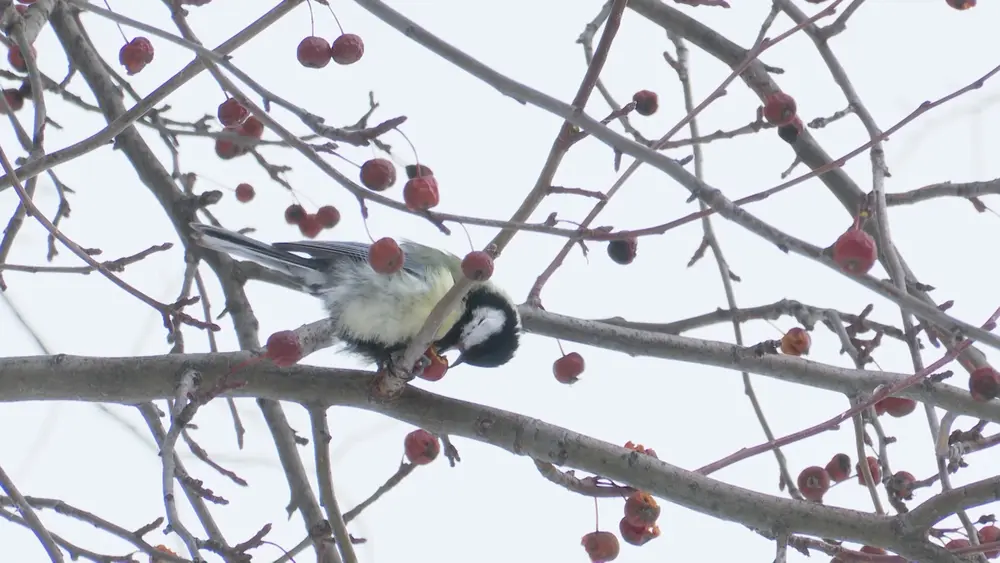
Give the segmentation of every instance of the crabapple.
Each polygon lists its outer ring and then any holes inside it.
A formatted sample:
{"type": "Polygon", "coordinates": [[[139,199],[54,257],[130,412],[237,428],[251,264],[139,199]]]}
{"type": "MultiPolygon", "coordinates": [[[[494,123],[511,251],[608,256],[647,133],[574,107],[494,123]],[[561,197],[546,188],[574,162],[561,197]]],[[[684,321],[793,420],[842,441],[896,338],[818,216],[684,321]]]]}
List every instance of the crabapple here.
{"type": "Polygon", "coordinates": [[[832,252],[833,261],[839,265],[846,272],[857,275],[862,275],[868,273],[874,265],[878,258],[877,246],[874,239],[866,232],[857,228],[852,228],[841,235],[834,244],[832,252]]]}
{"type": "Polygon", "coordinates": [[[830,487],[831,479],[826,469],[816,466],[811,466],[802,470],[797,479],[797,485],[804,497],[808,500],[815,502],[821,502],[823,497],[830,487]]]}
{"type": "Polygon", "coordinates": [[[401,271],[405,258],[402,250],[394,239],[390,237],[385,237],[375,242],[370,246],[368,256],[368,261],[373,270],[381,274],[389,275],[401,271]]]}
{"type": "Polygon", "coordinates": [[[578,380],[578,376],[583,373],[585,365],[583,357],[578,352],[572,352],[557,359],[553,364],[553,374],[558,382],[566,384],[573,384],[578,380]]]}
{"type": "Polygon", "coordinates": [[[415,465],[427,465],[436,459],[440,452],[440,444],[437,436],[423,429],[418,429],[407,434],[404,440],[404,450],[405,456],[409,462],[415,465]]]}
{"type": "Polygon", "coordinates": [[[470,280],[480,282],[488,280],[492,276],[494,268],[494,264],[492,256],[488,253],[483,251],[472,251],[465,256],[461,263],[461,267],[464,275],[470,280]]]}
{"type": "Polygon", "coordinates": [[[299,361],[303,355],[300,341],[298,336],[294,331],[288,330],[283,330],[272,334],[267,338],[265,356],[269,359],[276,365],[280,367],[285,367],[293,365],[299,361]]]}

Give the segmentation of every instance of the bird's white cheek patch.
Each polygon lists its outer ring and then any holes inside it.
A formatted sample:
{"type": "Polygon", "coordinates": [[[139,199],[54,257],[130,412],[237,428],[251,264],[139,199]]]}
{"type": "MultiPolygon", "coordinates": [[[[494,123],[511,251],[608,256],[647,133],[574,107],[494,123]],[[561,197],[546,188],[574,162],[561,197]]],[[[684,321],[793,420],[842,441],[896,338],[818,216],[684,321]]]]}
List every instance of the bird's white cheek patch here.
{"type": "Polygon", "coordinates": [[[462,345],[467,349],[483,343],[492,336],[501,330],[506,321],[506,317],[501,310],[493,308],[482,307],[477,309],[473,312],[472,319],[468,326],[463,332],[461,339],[462,345]]]}

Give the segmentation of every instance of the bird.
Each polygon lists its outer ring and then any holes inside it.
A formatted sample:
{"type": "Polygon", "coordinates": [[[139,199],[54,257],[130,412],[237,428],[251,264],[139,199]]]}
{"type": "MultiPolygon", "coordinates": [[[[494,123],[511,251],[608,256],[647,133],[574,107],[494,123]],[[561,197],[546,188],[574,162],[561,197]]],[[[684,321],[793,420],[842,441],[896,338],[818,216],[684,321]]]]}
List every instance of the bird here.
{"type": "MultiPolygon", "coordinates": [[[[334,337],[344,345],[345,351],[382,368],[396,364],[411,341],[422,328],[431,311],[463,274],[460,258],[448,252],[407,240],[399,242],[405,258],[399,272],[386,275],[374,271],[368,261],[369,243],[348,241],[312,241],[265,243],[224,228],[191,222],[195,243],[204,248],[248,260],[288,276],[298,285],[298,290],[318,298],[323,302],[334,329],[334,337]]],[[[502,367],[513,358],[519,347],[522,325],[516,305],[502,289],[490,281],[475,283],[455,309],[445,319],[435,336],[434,349],[439,354],[456,348],[460,354],[448,369],[463,364],[484,368],[502,367]]]]}

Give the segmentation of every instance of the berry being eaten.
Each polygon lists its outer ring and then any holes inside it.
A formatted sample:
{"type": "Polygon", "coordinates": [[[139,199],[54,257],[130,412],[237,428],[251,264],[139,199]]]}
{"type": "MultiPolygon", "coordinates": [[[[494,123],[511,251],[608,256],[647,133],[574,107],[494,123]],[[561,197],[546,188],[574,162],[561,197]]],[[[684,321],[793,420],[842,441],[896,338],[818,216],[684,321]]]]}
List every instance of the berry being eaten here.
{"type": "Polygon", "coordinates": [[[364,53],[364,44],[362,40],[358,35],[352,34],[343,34],[333,41],[331,48],[331,55],[333,60],[337,63],[343,65],[349,65],[354,63],[361,59],[364,53]]]}
{"type": "Polygon", "coordinates": [[[913,489],[916,479],[912,474],[906,471],[899,471],[893,474],[886,487],[888,492],[897,498],[903,500],[911,500],[913,497],[913,489]]]}
{"type": "Polygon", "coordinates": [[[128,75],[135,75],[152,62],[154,55],[154,49],[152,43],[145,37],[140,36],[134,38],[123,46],[119,53],[119,59],[120,63],[126,70],[128,75]]]}
{"type": "Polygon", "coordinates": [[[332,229],[338,224],[341,218],[339,210],[335,207],[331,205],[327,205],[319,208],[316,213],[317,219],[322,227],[326,229],[332,229]]]}
{"type": "Polygon", "coordinates": [[[299,361],[303,355],[300,341],[297,335],[294,331],[286,330],[273,333],[269,336],[266,343],[265,357],[269,359],[276,365],[280,367],[285,367],[293,365],[299,361]]]}
{"type": "Polygon", "coordinates": [[[582,537],[581,544],[586,551],[592,563],[604,563],[612,561],[619,555],[620,549],[620,545],[618,539],[613,533],[605,531],[595,531],[587,534],[582,537]]]}
{"type": "Polygon", "coordinates": [[[856,275],[863,275],[868,273],[877,261],[878,253],[875,240],[866,232],[862,229],[852,228],[841,235],[834,244],[832,251],[833,261],[839,265],[843,271],[856,275]]]}
{"type": "Polygon", "coordinates": [[[436,459],[440,452],[440,444],[437,436],[423,429],[418,429],[408,433],[404,440],[404,451],[406,459],[411,463],[415,465],[427,465],[436,459]]]}
{"type": "Polygon", "coordinates": [[[797,486],[805,499],[815,502],[822,502],[823,497],[830,487],[831,479],[826,469],[816,466],[811,466],[802,470],[797,479],[797,486]]]}
{"type": "Polygon", "coordinates": [[[847,454],[839,453],[834,455],[825,467],[827,473],[834,482],[839,482],[847,480],[851,473],[851,459],[847,454]]]}
{"type": "Polygon", "coordinates": [[[793,327],[783,336],[780,342],[780,347],[783,354],[797,356],[808,355],[811,345],[811,337],[807,331],[801,327],[793,327]]]}
{"type": "Polygon", "coordinates": [[[367,188],[373,191],[380,192],[392,187],[396,181],[396,170],[392,162],[386,159],[380,158],[375,158],[367,161],[360,167],[360,182],[367,188]]]}
{"type": "Polygon", "coordinates": [[[326,40],[320,37],[312,36],[308,36],[301,40],[297,47],[296,53],[298,62],[303,66],[307,68],[319,69],[327,66],[331,59],[331,46],[326,40]]]}
{"type": "Polygon", "coordinates": [[[250,114],[249,110],[242,105],[239,101],[234,98],[228,98],[218,106],[217,116],[221,124],[225,127],[237,127],[243,124],[249,118],[250,114]]]}
{"type": "Polygon", "coordinates": [[[404,201],[408,209],[415,211],[425,211],[437,206],[439,202],[439,195],[436,180],[431,176],[422,176],[408,180],[404,186],[403,195],[404,201]]]}
{"type": "Polygon", "coordinates": [[[634,236],[624,239],[616,239],[609,242],[607,248],[607,255],[616,263],[622,265],[627,265],[632,263],[636,257],[637,253],[637,240],[634,236]]]}
{"type": "Polygon", "coordinates": [[[444,377],[449,367],[449,363],[447,357],[439,355],[432,345],[425,353],[425,356],[430,362],[417,377],[430,381],[438,381],[444,377]]]}
{"type": "Polygon", "coordinates": [[[783,92],[779,91],[770,94],[765,97],[765,101],[763,109],[763,116],[768,122],[779,126],[791,124],[797,113],[797,105],[793,97],[783,92]]]}
{"type": "Polygon", "coordinates": [[[390,237],[385,237],[375,242],[370,246],[368,254],[368,261],[373,270],[381,274],[387,275],[395,273],[402,269],[405,257],[402,250],[394,239],[390,237]]]}
{"type": "Polygon", "coordinates": [[[796,116],[792,120],[791,122],[780,126],[777,129],[778,136],[788,144],[792,144],[796,142],[799,136],[804,129],[804,125],[800,118],[796,116]]]}
{"type": "Polygon", "coordinates": [[[626,500],[624,508],[624,519],[630,526],[645,529],[655,524],[661,513],[661,509],[655,499],[647,493],[642,491],[636,491],[629,496],[626,500]]]}
{"type": "Polygon", "coordinates": [[[572,352],[557,359],[553,364],[553,373],[556,380],[561,383],[566,384],[572,384],[577,382],[579,376],[584,372],[585,364],[583,357],[578,352],[572,352]]]}
{"type": "Polygon", "coordinates": [[[655,524],[648,527],[642,526],[633,526],[628,522],[626,517],[623,517],[619,524],[619,529],[622,539],[627,543],[634,546],[641,546],[653,539],[659,537],[661,533],[659,527],[655,524]]]}
{"type": "Polygon", "coordinates": [[[461,268],[464,275],[469,279],[473,281],[482,282],[488,280],[492,276],[494,269],[494,262],[492,256],[486,252],[482,251],[472,251],[466,255],[461,264],[461,268]]]}
{"type": "Polygon", "coordinates": [[[235,195],[237,200],[242,203],[246,203],[252,200],[255,195],[255,191],[252,185],[245,183],[240,183],[235,190],[235,195]]]}
{"type": "Polygon", "coordinates": [[[649,90],[640,90],[633,95],[632,99],[635,104],[635,111],[641,115],[646,116],[652,116],[658,109],[658,97],[656,93],[649,90]]]}

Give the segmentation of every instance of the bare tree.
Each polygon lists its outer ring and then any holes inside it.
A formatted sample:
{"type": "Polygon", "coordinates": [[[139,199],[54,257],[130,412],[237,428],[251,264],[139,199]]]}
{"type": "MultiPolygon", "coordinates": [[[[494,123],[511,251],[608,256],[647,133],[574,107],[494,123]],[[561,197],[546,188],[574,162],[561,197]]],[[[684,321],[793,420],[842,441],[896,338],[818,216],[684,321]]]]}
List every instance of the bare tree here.
{"type": "MultiPolygon", "coordinates": [[[[620,540],[639,547],[660,537],[660,501],[744,525],[775,545],[775,563],[786,562],[788,548],[840,561],[951,563],[1000,555],[1000,533],[991,514],[973,518],[966,511],[1000,499],[1000,476],[953,486],[967,455],[1000,444],[1000,434],[985,431],[1000,420],[1000,377],[979,347],[1000,349],[1000,337],[993,333],[1000,308],[977,327],[947,314],[952,302],[937,303],[893,243],[887,208],[945,197],[966,198],[977,212],[989,210],[979,196],[1000,193],[1000,180],[936,185],[887,195],[883,140],[927,112],[987,83],[1000,65],[942,98],[926,102],[894,125],[879,124],[859,97],[830,45],[865,0],[774,0],[751,45],[738,45],[691,15],[730,7],[725,0],[609,0],[579,36],[587,68],[571,103],[560,101],[485,66],[379,0],[355,0],[368,13],[448,62],[519,102],[544,109],[564,120],[532,189],[509,220],[436,212],[438,193],[431,169],[410,164],[404,198],[382,193],[394,184],[395,166],[391,159],[373,159],[362,166],[360,185],[326,160],[342,146],[372,147],[396,159],[384,137],[408,120],[399,115],[376,122],[377,99],[356,123],[338,127],[270,91],[230,61],[231,54],[304,2],[284,0],[214,50],[202,45],[187,20],[207,0],[164,0],[176,30],[161,30],[85,0],[0,0],[10,70],[0,76],[21,86],[4,90],[1,105],[26,156],[15,160],[13,147],[0,147],[0,190],[14,188],[19,200],[0,242],[0,289],[5,270],[46,274],[99,274],[161,315],[170,352],[161,356],[89,357],[54,354],[0,359],[0,397],[5,402],[48,400],[135,405],[160,450],[163,515],[145,524],[117,523],[57,499],[29,496],[0,468],[0,518],[32,530],[52,560],[192,562],[215,558],[229,562],[276,560],[259,551],[272,529],[268,522],[249,538],[234,538],[213,521],[212,506],[229,502],[183,465],[177,449],[186,448],[220,476],[242,486],[247,482],[212,458],[190,433],[200,408],[210,401],[228,402],[241,447],[244,433],[235,398],[254,398],[270,432],[290,491],[289,513],[298,512],[306,528],[301,542],[275,561],[304,560],[312,549],[318,562],[358,562],[349,525],[362,511],[442,452],[453,466],[461,459],[451,437],[480,441],[532,459],[540,476],[579,496],[625,500],[619,529],[589,532],[580,541],[593,562],[616,559],[620,540]],[[297,152],[355,198],[363,215],[375,204],[424,219],[444,233],[464,224],[498,229],[484,273],[520,231],[565,238],[563,248],[536,280],[519,312],[529,333],[631,354],[737,370],[767,440],[692,471],[669,464],[643,444],[612,444],[517,413],[448,398],[412,385],[413,379],[438,380],[448,366],[427,353],[436,333],[476,280],[458,279],[397,363],[373,372],[300,365],[301,358],[333,344],[327,319],[270,335],[264,347],[244,284],[251,279],[294,288],[294,281],[253,264],[203,250],[195,242],[191,222],[222,225],[211,211],[225,196],[183,168],[179,138],[211,138],[220,159],[253,158],[274,182],[291,190],[286,167],[270,163],[260,149],[273,146],[297,152]],[[543,288],[574,248],[603,243],[611,259],[624,265],[636,258],[639,240],[698,220],[704,235],[690,265],[712,252],[725,290],[727,308],[664,324],[572,318],[543,309],[543,288]],[[174,301],[162,302],[118,276],[124,269],[173,247],[171,242],[142,241],[133,255],[107,260],[62,232],[75,192],[54,173],[58,165],[81,158],[112,142],[165,212],[185,250],[183,289],[174,301]],[[787,299],[751,307],[738,306],[732,286],[741,278],[730,270],[712,226],[716,215],[788,252],[813,260],[900,307],[898,323],[873,321],[871,304],[843,312],[787,299]],[[333,406],[370,410],[420,427],[405,438],[405,462],[371,497],[345,512],[334,494],[327,412],[333,406]],[[657,140],[644,136],[631,120],[657,112],[657,94],[640,90],[624,105],[600,76],[624,17],[643,18],[665,30],[665,59],[683,90],[685,116],[657,140]],[[708,143],[757,133],[780,136],[795,154],[778,185],[734,201],[704,180],[703,147],[708,143]],[[853,223],[830,247],[820,248],[764,222],[744,207],[815,177],[837,198],[853,223]],[[640,166],[652,167],[689,191],[701,210],[663,224],[629,230],[592,226],[608,203],[640,166]],[[795,99],[779,87],[781,72],[760,57],[795,33],[809,37],[844,97],[844,110],[803,123],[795,99]],[[783,437],[774,435],[755,393],[751,373],[846,395],[852,408],[827,421],[783,437]],[[897,440],[882,429],[880,415],[908,416],[920,403],[934,439],[935,474],[918,476],[890,469],[890,448],[897,440]],[[616,172],[626,156],[634,159],[608,190],[556,185],[556,172],[575,145],[591,138],[607,146],[616,172]],[[851,421],[857,450],[793,473],[780,448],[851,421]],[[191,122],[170,118],[169,96],[206,70],[228,96],[216,114],[191,122]],[[76,144],[48,153],[45,131],[59,124],[44,102],[57,98],[105,118],[107,125],[76,144]],[[731,130],[703,133],[698,115],[730,90],[744,86],[762,101],[756,117],[731,130]],[[134,546],[130,554],[106,555],[50,532],[38,515],[51,510],[91,525],[134,546]],[[81,266],[17,265],[7,260],[25,221],[38,221],[48,233],[48,262],[64,247],[84,262],[81,266]],[[774,495],[749,490],[710,477],[725,467],[767,451],[775,458],[781,479],[774,495]],[[127,78],[156,63],[155,48],[169,42],[194,52],[196,59],[149,94],[139,95],[127,78]],[[842,119],[859,119],[869,137],[850,153],[831,158],[810,133],[842,119]],[[118,61],[107,61],[97,52],[80,17],[84,12],[111,20],[128,30],[118,61]],[[691,86],[689,51],[694,46],[732,70],[705,99],[696,99],[691,86]],[[48,25],[65,50],[70,69],[60,81],[40,69],[32,43],[48,25]],[[539,222],[532,217],[550,194],[569,194],[594,201],[592,211],[578,224],[553,215],[539,222]],[[808,361],[811,333],[820,325],[837,337],[852,368],[808,361]],[[834,484],[856,479],[870,492],[872,506],[865,510],[824,506],[822,497],[834,484]],[[744,343],[743,323],[785,317],[800,324],[776,340],[744,343]],[[910,351],[912,374],[873,369],[882,340],[896,340],[910,351]],[[311,438],[302,438],[290,426],[282,403],[299,403],[310,413],[311,438]],[[735,344],[682,336],[685,332],[720,323],[732,324],[735,344]],[[59,207],[49,214],[32,201],[43,174],[58,188],[59,207]],[[179,555],[146,540],[149,533],[162,528],[180,538],[187,552],[179,555]],[[871,179],[854,179],[842,169],[848,159],[870,154],[871,179]],[[270,114],[272,106],[285,109],[312,133],[298,136],[270,114]],[[209,306],[207,272],[217,279],[226,304],[222,314],[209,306]],[[241,350],[221,351],[214,337],[230,322],[241,350]],[[156,133],[172,157],[162,160],[139,133],[140,127],[156,133]],[[204,333],[211,353],[186,353],[185,338],[204,333]],[[595,91],[613,110],[598,120],[586,111],[595,91]],[[188,502],[205,534],[180,517],[179,503],[188,502]],[[304,453],[315,458],[315,490],[303,463],[304,453]],[[980,420],[969,429],[954,428],[959,415],[980,420]],[[868,274],[877,261],[890,274],[887,281],[868,274]],[[774,23],[781,14],[794,24],[779,32],[774,23]],[[921,503],[910,502],[921,487],[932,492],[921,503]],[[691,152],[681,159],[666,155],[668,148],[691,152]],[[947,369],[955,361],[968,377],[947,369]]],[[[310,36],[298,46],[299,63],[312,68],[357,62],[365,53],[360,37],[344,33],[332,43],[310,36]]],[[[285,214],[309,239],[338,223],[341,211],[328,205],[313,212],[294,204],[285,214]]],[[[572,384],[586,367],[582,355],[571,351],[552,364],[555,379],[572,384]]],[[[976,0],[946,0],[941,9],[973,9],[976,0]]],[[[244,203],[256,197],[252,185],[240,184],[234,196],[244,203]]]]}

